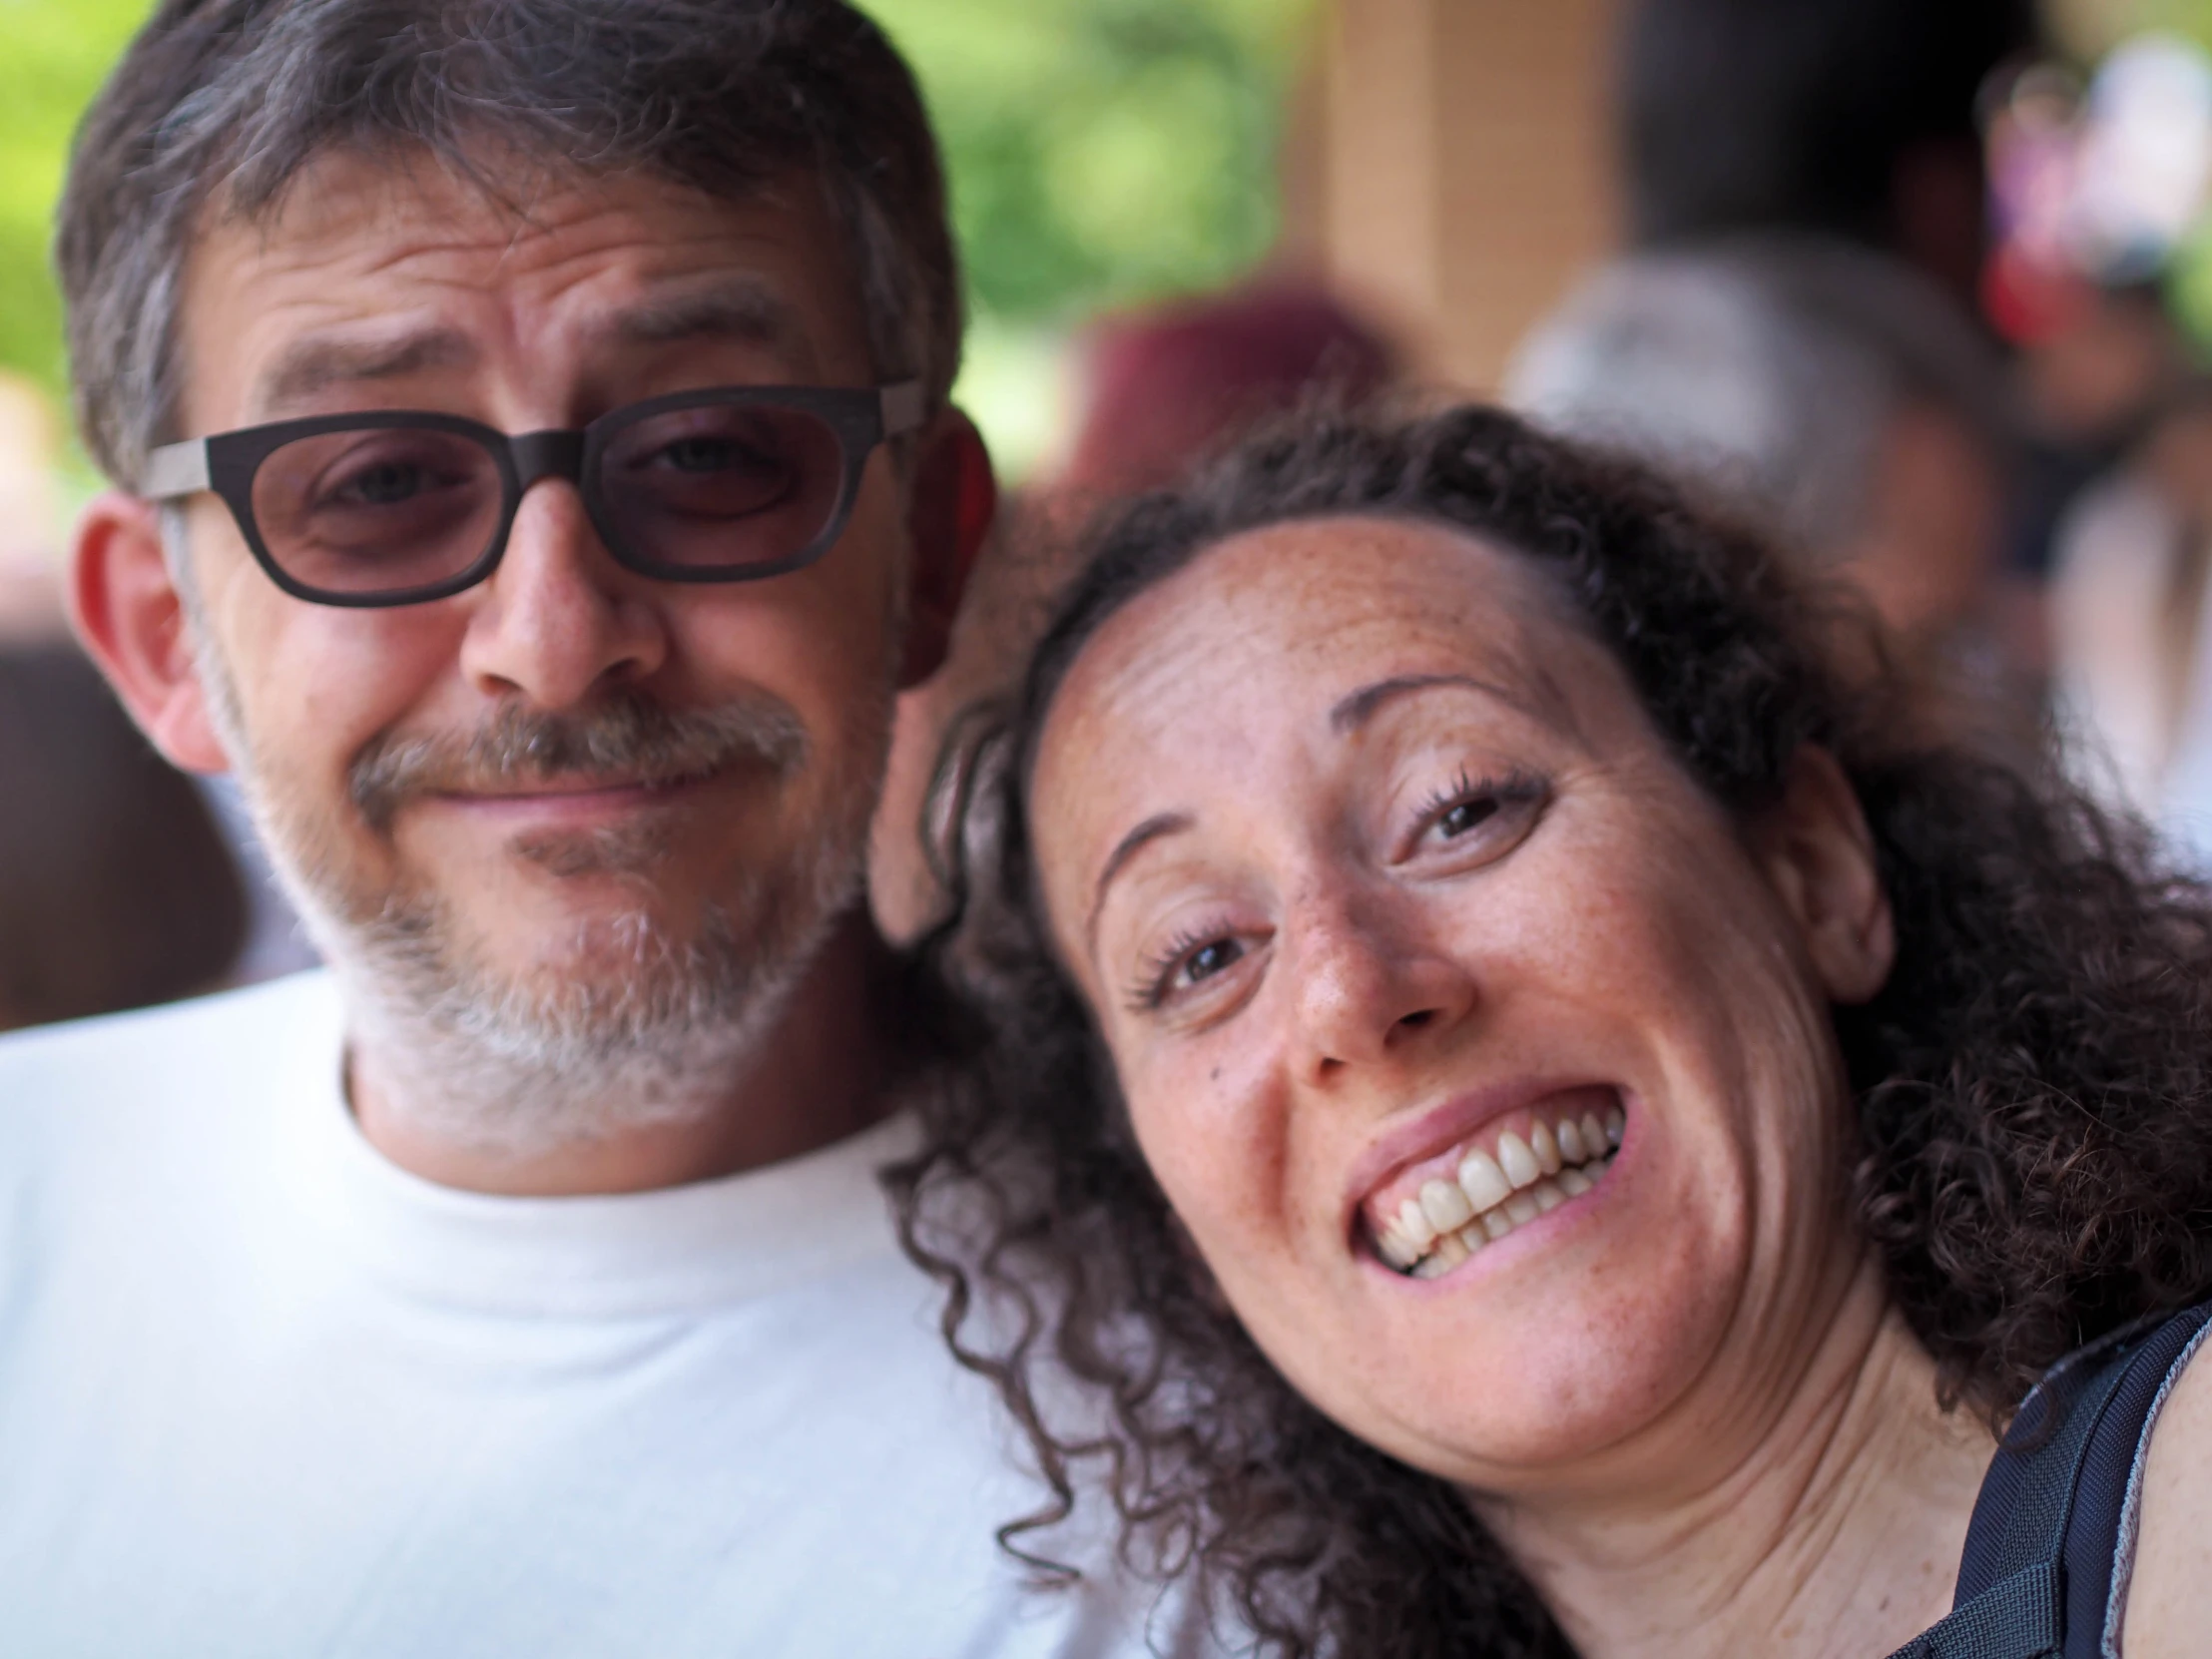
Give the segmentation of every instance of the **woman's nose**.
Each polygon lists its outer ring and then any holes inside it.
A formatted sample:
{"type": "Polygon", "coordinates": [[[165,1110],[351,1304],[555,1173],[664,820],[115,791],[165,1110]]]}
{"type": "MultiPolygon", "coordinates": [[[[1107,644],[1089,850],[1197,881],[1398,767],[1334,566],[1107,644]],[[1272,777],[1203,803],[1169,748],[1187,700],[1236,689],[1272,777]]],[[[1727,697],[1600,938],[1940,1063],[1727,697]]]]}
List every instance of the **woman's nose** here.
{"type": "Polygon", "coordinates": [[[1333,900],[1315,903],[1296,923],[1291,965],[1295,979],[1294,1036],[1300,1069],[1311,1080],[1320,1080],[1347,1066],[1370,1065],[1402,1057],[1408,1046],[1448,1030],[1475,1007],[1475,981],[1466,964],[1439,946],[1417,919],[1386,899],[1360,903],[1333,900]]]}
{"type": "Polygon", "coordinates": [[[501,562],[486,582],[463,647],[463,671],[489,693],[518,693],[538,708],[574,708],[615,685],[646,680],[665,664],[670,646],[660,607],[646,592],[647,582],[619,566],[601,543],[577,492],[565,483],[546,479],[524,494],[501,562]]]}

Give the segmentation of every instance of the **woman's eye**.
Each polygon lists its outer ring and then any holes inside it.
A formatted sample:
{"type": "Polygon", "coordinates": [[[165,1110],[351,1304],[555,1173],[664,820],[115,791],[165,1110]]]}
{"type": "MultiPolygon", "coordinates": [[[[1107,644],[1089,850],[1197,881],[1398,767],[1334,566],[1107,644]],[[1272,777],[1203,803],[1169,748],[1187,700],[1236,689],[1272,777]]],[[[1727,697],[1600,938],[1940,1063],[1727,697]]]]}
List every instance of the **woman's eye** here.
{"type": "Polygon", "coordinates": [[[1546,792],[1542,783],[1518,775],[1499,779],[1478,779],[1462,774],[1425,804],[1417,818],[1414,847],[1464,844],[1476,847],[1498,847],[1501,836],[1511,836],[1532,822],[1533,810],[1541,804],[1546,792]]]}
{"type": "Polygon", "coordinates": [[[1494,798],[1484,797],[1460,802],[1448,809],[1438,820],[1436,826],[1439,832],[1447,838],[1458,836],[1471,830],[1495,815],[1499,809],[1499,804],[1494,798]]]}
{"type": "Polygon", "coordinates": [[[1233,939],[1220,939],[1204,944],[1183,959],[1180,975],[1186,983],[1198,983],[1226,969],[1243,956],[1243,946],[1233,939]]]}
{"type": "Polygon", "coordinates": [[[1196,933],[1179,936],[1149,958],[1129,995],[1130,1006],[1141,1011],[1157,1010],[1181,993],[1193,991],[1237,965],[1248,953],[1247,943],[1234,935],[1196,933]]]}

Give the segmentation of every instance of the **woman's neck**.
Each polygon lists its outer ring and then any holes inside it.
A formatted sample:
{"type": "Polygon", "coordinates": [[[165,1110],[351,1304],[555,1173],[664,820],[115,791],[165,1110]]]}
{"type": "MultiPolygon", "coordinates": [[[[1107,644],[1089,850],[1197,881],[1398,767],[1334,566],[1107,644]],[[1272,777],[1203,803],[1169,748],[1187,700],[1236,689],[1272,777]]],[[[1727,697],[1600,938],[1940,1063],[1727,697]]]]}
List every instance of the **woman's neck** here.
{"type": "MultiPolygon", "coordinates": [[[[1533,1581],[1585,1659],[1659,1659],[1754,1652],[1782,1659],[1881,1659],[1947,1612],[1967,1522],[1995,1443],[1978,1418],[1937,1408],[1935,1366],[1885,1300],[1871,1262],[1854,1280],[1783,1407],[1747,1445],[1687,1444],[1679,1448],[1680,1481],[1639,1479],[1631,1496],[1475,1500],[1482,1517],[1533,1581]]],[[[1637,1457],[1646,1475],[1662,1465],[1637,1457]]]]}

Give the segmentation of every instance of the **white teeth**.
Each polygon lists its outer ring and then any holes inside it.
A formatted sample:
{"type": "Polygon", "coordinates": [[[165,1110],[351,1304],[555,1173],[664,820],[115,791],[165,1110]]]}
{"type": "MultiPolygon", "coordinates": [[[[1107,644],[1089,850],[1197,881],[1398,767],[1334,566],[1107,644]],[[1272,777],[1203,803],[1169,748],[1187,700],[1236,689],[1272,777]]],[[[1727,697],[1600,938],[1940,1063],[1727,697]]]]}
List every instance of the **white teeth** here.
{"type": "Polygon", "coordinates": [[[1469,1153],[1459,1166],[1457,1174],[1458,1183],[1476,1212],[1489,1210],[1509,1196],[1513,1188],[1496,1164],[1485,1154],[1478,1150],[1469,1153]]]}
{"type": "Polygon", "coordinates": [[[1458,1166],[1455,1182],[1432,1178],[1414,1196],[1402,1200],[1396,1216],[1376,1234],[1376,1251],[1393,1268],[1421,1279],[1433,1279],[1461,1264],[1470,1255],[1567,1201],[1587,1193],[1609,1170],[1625,1133],[1625,1111],[1616,1105],[1601,1117],[1594,1110],[1555,1126],[1535,1121],[1526,1140],[1509,1130],[1499,1136],[1495,1157],[1471,1149],[1458,1166]]]}
{"type": "Polygon", "coordinates": [[[1541,1178],[1543,1173],[1528,1145],[1511,1131],[1506,1131],[1499,1138],[1497,1161],[1502,1171],[1515,1189],[1528,1187],[1541,1178]]]}
{"type": "Polygon", "coordinates": [[[1423,1251],[1434,1241],[1436,1229],[1427,1219],[1418,1202],[1408,1197],[1401,1205],[1397,1219],[1397,1228],[1404,1238],[1418,1251],[1423,1251]]]}
{"type": "Polygon", "coordinates": [[[1419,1190],[1418,1199],[1421,1210],[1438,1234],[1449,1234],[1472,1220],[1477,1211],[1457,1184],[1432,1179],[1419,1190]]]}
{"type": "Polygon", "coordinates": [[[1549,1126],[1541,1120],[1534,1122],[1529,1139],[1529,1145],[1540,1169],[1547,1175],[1556,1175],[1562,1167],[1562,1155],[1549,1126]]]}

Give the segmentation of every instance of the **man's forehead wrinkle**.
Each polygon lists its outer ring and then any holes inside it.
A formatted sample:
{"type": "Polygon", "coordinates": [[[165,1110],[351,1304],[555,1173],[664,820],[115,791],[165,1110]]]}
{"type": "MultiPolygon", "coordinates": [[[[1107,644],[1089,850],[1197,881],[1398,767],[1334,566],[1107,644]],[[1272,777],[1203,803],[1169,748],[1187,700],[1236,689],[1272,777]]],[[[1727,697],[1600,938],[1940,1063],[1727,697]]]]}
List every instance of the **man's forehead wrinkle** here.
{"type": "Polygon", "coordinates": [[[333,384],[398,377],[434,369],[467,368],[479,358],[479,350],[463,331],[432,326],[394,333],[388,328],[365,334],[334,332],[297,338],[284,348],[263,377],[255,402],[265,408],[297,401],[333,384]]]}
{"type": "MultiPolygon", "coordinates": [[[[565,248],[510,236],[495,247],[470,233],[475,227],[426,227],[393,225],[393,241],[353,238],[351,246],[329,249],[332,287],[301,296],[297,302],[319,312],[386,284],[396,300],[443,290],[469,300],[486,294],[482,263],[486,258],[521,285],[502,306],[501,333],[515,332],[514,300],[532,306],[552,301],[542,320],[559,329],[575,328],[589,342],[663,343],[710,337],[755,341],[780,349],[803,379],[811,372],[817,353],[796,308],[763,276],[725,267],[701,283],[698,272],[624,272],[606,262],[634,239],[610,235],[565,248]],[[606,292],[579,289],[612,273],[624,287],[640,291],[635,303],[610,309],[606,292]]],[[[465,329],[429,316],[372,312],[333,318],[326,329],[285,346],[261,379],[260,402],[273,404],[304,395],[335,380],[388,376],[425,369],[467,366],[478,350],[465,329]]],[[[291,280],[303,270],[323,263],[317,236],[284,237],[282,228],[265,224],[240,229],[253,271],[234,274],[291,280]]],[[[219,242],[202,271],[220,281],[224,263],[219,242]]],[[[714,238],[694,238],[703,253],[714,238]]],[[[272,302],[279,309],[292,308],[288,298],[272,302]]]]}
{"type": "Polygon", "coordinates": [[[711,339],[736,340],[764,345],[790,358],[803,377],[814,377],[817,355],[813,340],[794,306],[769,283],[755,275],[740,272],[719,276],[710,284],[659,294],[653,293],[603,319],[592,331],[626,343],[652,345],[711,339]]]}

